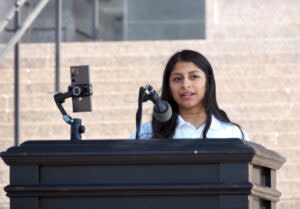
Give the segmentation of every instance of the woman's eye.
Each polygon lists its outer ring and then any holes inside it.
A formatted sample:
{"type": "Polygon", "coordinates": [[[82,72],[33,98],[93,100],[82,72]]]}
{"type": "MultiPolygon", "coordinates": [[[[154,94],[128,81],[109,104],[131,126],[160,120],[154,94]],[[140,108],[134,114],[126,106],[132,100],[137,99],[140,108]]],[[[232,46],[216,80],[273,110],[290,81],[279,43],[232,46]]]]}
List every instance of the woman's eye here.
{"type": "Polygon", "coordinates": [[[191,77],[192,79],[196,79],[200,77],[201,76],[196,75],[192,75],[191,77]]]}
{"type": "Polygon", "coordinates": [[[175,81],[180,81],[182,79],[179,77],[175,77],[174,76],[173,81],[177,82],[175,81]]]}

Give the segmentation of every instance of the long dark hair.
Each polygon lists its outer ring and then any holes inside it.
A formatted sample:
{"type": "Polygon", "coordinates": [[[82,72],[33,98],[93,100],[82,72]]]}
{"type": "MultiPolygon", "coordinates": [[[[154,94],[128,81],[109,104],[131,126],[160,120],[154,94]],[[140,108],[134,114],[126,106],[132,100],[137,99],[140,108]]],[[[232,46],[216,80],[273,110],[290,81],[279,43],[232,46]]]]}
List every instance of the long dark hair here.
{"type": "MultiPolygon", "coordinates": [[[[173,70],[176,63],[180,61],[189,62],[193,63],[200,69],[205,73],[206,79],[206,90],[203,101],[205,110],[207,115],[207,119],[202,135],[203,138],[207,138],[207,133],[210,127],[213,115],[222,122],[231,123],[237,126],[241,130],[240,126],[232,122],[224,111],[220,109],[217,103],[216,94],[216,85],[212,67],[207,59],[203,55],[198,52],[191,50],[183,50],[176,53],[169,59],[164,70],[162,85],[162,89],[161,99],[165,100],[171,105],[173,112],[171,119],[169,121],[162,123],[157,120],[152,115],[152,121],[153,133],[152,138],[161,138],[170,139],[174,136],[176,128],[178,121],[178,116],[179,112],[177,104],[173,98],[169,85],[169,78],[173,70]]],[[[244,138],[242,130],[242,138],[244,138]]]]}

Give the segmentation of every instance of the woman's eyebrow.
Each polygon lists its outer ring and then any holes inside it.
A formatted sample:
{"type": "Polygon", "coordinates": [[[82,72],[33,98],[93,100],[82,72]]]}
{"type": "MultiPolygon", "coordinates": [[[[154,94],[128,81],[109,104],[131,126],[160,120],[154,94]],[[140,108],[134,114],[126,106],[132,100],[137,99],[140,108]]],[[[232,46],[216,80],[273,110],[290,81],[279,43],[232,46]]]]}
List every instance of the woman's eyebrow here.
{"type": "Polygon", "coordinates": [[[200,71],[199,70],[196,70],[188,72],[189,74],[196,73],[200,73],[200,71]]]}
{"type": "Polygon", "coordinates": [[[171,76],[179,75],[183,75],[180,73],[172,73],[171,76]]]}
{"type": "MultiPolygon", "coordinates": [[[[189,71],[188,74],[199,73],[201,73],[201,71],[197,70],[192,70],[194,71],[189,71]]],[[[170,76],[179,75],[183,75],[183,73],[175,72],[173,72],[173,74],[172,72],[170,76]]]]}

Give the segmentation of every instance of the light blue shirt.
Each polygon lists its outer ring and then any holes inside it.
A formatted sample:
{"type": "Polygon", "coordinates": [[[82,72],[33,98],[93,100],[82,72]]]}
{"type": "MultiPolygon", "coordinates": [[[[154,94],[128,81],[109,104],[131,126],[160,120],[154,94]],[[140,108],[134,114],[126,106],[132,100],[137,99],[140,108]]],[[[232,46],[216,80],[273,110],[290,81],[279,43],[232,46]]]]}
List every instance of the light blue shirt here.
{"type": "MultiPolygon", "coordinates": [[[[211,125],[207,133],[207,138],[238,138],[242,139],[242,134],[239,128],[235,125],[230,123],[226,123],[219,120],[213,116],[212,117],[211,125]]],[[[173,139],[180,138],[187,138],[191,139],[202,138],[202,133],[205,126],[205,124],[204,124],[197,128],[192,125],[191,123],[187,122],[179,115],[178,116],[178,122],[173,139]]],[[[145,123],[141,126],[140,137],[140,139],[151,139],[152,135],[152,125],[150,120],[149,122],[145,123]]],[[[244,140],[249,140],[247,133],[243,130],[242,129],[244,136],[244,140]]],[[[136,131],[134,131],[131,135],[130,137],[131,139],[135,139],[136,131]]]]}

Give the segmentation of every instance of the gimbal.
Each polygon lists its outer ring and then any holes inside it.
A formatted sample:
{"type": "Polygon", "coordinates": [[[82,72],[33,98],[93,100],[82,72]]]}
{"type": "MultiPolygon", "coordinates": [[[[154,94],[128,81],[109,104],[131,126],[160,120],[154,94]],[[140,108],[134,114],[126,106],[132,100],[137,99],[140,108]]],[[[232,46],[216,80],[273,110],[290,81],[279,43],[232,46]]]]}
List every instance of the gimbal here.
{"type": "Polygon", "coordinates": [[[85,128],[81,123],[81,119],[77,118],[73,118],[69,115],[67,113],[64,108],[63,109],[62,103],[64,103],[66,98],[82,97],[91,96],[92,94],[92,85],[88,84],[80,84],[76,85],[71,85],[68,87],[68,91],[65,93],[58,93],[54,95],[54,99],[57,106],[63,116],[63,120],[70,125],[71,125],[71,133],[70,140],[80,140],[81,138],[81,134],[85,132],[85,128]]]}

